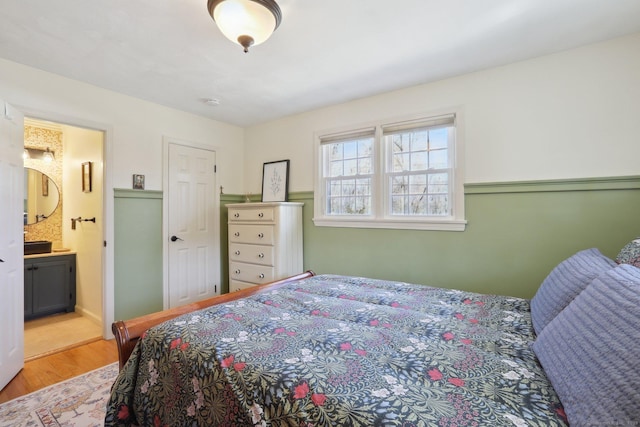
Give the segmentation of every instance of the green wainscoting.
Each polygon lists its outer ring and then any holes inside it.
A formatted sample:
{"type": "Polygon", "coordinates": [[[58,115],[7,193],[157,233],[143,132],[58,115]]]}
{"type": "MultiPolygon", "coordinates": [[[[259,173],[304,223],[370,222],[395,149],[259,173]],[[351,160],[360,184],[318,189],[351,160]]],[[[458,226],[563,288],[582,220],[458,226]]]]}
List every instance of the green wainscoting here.
{"type": "Polygon", "coordinates": [[[120,189],[114,189],[114,260],[115,320],[129,319],[163,309],[162,202],[162,192],[120,189]]]}
{"type": "MultiPolygon", "coordinates": [[[[640,177],[477,184],[465,186],[467,229],[463,232],[316,227],[313,223],[313,192],[291,193],[289,201],[304,202],[304,269],[311,269],[318,273],[334,273],[392,279],[485,293],[492,293],[530,298],[551,269],[565,258],[582,249],[596,247],[612,259],[628,241],[640,235],[640,177]]],[[[224,247],[226,232],[221,239],[224,247]]]]}
{"type": "MultiPolygon", "coordinates": [[[[623,245],[640,234],[640,177],[475,184],[465,185],[467,229],[463,232],[316,227],[313,223],[313,192],[290,193],[289,201],[303,202],[304,244],[304,269],[311,269],[318,273],[333,273],[391,279],[487,293],[492,293],[530,298],[551,269],[561,261],[579,250],[596,247],[613,259],[623,245]]],[[[162,309],[162,192],[115,189],[115,319],[126,319],[162,309]]],[[[223,293],[228,290],[227,204],[243,202],[244,196],[224,194],[220,198],[221,283],[223,293]]],[[[251,201],[260,201],[258,196],[251,201]]]]}

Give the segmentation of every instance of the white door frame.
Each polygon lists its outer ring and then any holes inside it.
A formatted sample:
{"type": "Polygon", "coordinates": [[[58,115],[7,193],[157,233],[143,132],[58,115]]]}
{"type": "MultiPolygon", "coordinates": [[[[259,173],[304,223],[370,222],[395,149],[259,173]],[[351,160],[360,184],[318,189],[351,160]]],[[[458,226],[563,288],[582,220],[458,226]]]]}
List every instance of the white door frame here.
{"type": "MultiPolygon", "coordinates": [[[[162,200],[163,206],[162,230],[163,236],[163,309],[168,309],[170,300],[169,293],[169,250],[168,246],[169,240],[169,220],[168,216],[169,208],[168,204],[169,172],[169,144],[175,144],[193,148],[216,152],[216,163],[218,163],[220,148],[214,145],[208,145],[166,136],[163,136],[163,196],[162,200]]],[[[220,210],[220,202],[219,191],[214,191],[214,209],[220,210]]],[[[215,234],[220,236],[220,224],[217,220],[213,225],[215,234]]],[[[218,263],[217,270],[221,277],[221,272],[220,259],[213,261],[218,263]]],[[[220,276],[218,279],[219,286],[221,286],[222,280],[220,276]]],[[[222,249],[218,246],[218,254],[222,249]]],[[[217,176],[216,183],[218,183],[217,176]]]]}
{"type": "Polygon", "coordinates": [[[103,132],[103,204],[103,210],[102,214],[104,223],[103,230],[103,241],[107,241],[107,246],[102,249],[102,334],[104,339],[112,339],[114,336],[111,330],[111,326],[115,319],[114,253],[114,207],[113,174],[111,166],[113,162],[113,126],[109,124],[68,116],[53,112],[37,110],[21,105],[13,106],[19,110],[27,117],[85,128],[103,132]]]}

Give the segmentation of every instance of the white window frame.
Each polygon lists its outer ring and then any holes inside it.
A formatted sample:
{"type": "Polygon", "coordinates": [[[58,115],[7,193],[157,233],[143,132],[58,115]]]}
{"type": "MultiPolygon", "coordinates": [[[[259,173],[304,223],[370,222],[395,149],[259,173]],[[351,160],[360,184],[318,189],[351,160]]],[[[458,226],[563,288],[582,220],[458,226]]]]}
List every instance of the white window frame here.
{"type": "Polygon", "coordinates": [[[318,132],[314,136],[315,169],[314,178],[314,225],[319,226],[359,228],[377,228],[452,231],[464,231],[466,227],[464,204],[464,136],[463,113],[460,108],[454,108],[444,111],[434,112],[389,120],[380,120],[375,122],[318,132]],[[383,130],[399,126],[411,127],[413,123],[436,123],[446,116],[453,116],[455,137],[453,143],[448,147],[452,171],[450,176],[451,208],[451,215],[446,216],[388,215],[390,200],[387,169],[387,164],[390,160],[384,143],[383,130]],[[338,140],[370,128],[375,128],[373,155],[375,167],[372,185],[372,215],[327,215],[325,209],[327,200],[324,174],[323,141],[338,140]]]}

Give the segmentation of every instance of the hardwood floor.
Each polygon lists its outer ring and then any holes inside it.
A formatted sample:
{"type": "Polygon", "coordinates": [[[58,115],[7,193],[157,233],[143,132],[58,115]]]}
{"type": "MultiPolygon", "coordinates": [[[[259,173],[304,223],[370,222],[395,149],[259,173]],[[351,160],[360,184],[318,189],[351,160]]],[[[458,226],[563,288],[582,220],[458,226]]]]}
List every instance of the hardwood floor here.
{"type": "Polygon", "coordinates": [[[24,367],[18,374],[0,393],[0,404],[16,398],[56,383],[85,373],[114,362],[118,361],[117,349],[115,340],[105,340],[101,339],[67,350],[26,362],[24,367]]]}

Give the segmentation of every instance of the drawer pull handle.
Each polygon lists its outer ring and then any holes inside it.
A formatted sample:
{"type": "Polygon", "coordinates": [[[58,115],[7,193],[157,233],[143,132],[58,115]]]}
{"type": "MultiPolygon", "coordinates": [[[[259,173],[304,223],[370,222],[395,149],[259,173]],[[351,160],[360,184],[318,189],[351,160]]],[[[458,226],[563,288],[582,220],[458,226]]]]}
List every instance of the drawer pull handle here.
{"type": "Polygon", "coordinates": [[[238,269],[236,269],[235,272],[235,274],[240,274],[240,270],[238,269]]]}
{"type": "Polygon", "coordinates": [[[239,232],[235,232],[234,235],[235,237],[239,237],[240,235],[240,233],[239,232]]]}
{"type": "Polygon", "coordinates": [[[260,279],[263,279],[265,276],[262,272],[259,276],[260,279]]]}
{"type": "Polygon", "coordinates": [[[261,211],[258,215],[259,218],[263,218],[264,216],[264,215],[261,211]]]}
{"type": "Polygon", "coordinates": [[[263,233],[259,233],[258,236],[259,238],[263,238],[264,236],[264,234],[263,233]]]}
{"type": "Polygon", "coordinates": [[[261,253],[257,256],[260,258],[264,258],[265,254],[264,256],[264,253],[261,253]]]}
{"type": "Polygon", "coordinates": [[[235,253],[235,255],[240,255],[240,251],[238,250],[236,250],[235,253]]]}
{"type": "Polygon", "coordinates": [[[239,218],[240,216],[240,214],[239,213],[235,213],[234,216],[235,218],[239,218]]]}

